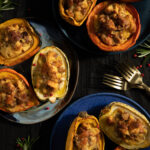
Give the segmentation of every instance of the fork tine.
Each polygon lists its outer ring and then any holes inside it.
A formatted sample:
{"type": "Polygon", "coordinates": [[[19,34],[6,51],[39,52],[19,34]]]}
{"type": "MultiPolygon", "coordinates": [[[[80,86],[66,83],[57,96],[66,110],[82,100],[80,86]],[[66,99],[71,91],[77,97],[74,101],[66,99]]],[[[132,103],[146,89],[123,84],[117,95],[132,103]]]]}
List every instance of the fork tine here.
{"type": "Polygon", "coordinates": [[[103,82],[102,83],[113,88],[120,90],[122,90],[122,86],[114,85],[108,82],[103,80],[103,82]]]}
{"type": "Polygon", "coordinates": [[[104,74],[104,79],[112,81],[118,83],[123,83],[123,80],[122,82],[123,78],[121,77],[120,77],[108,74],[104,74]]]}
{"type": "Polygon", "coordinates": [[[126,65],[124,62],[123,65],[127,67],[128,71],[129,69],[131,73],[133,73],[137,70],[135,70],[133,65],[130,66],[127,62],[126,65]]]}
{"type": "Polygon", "coordinates": [[[122,81],[119,79],[120,80],[116,79],[110,77],[108,77],[113,75],[106,75],[108,76],[104,76],[103,81],[105,83],[110,84],[114,86],[118,86],[122,88],[123,84],[123,81],[122,81]]]}
{"type": "Polygon", "coordinates": [[[128,78],[132,77],[131,76],[128,72],[126,68],[123,67],[125,66],[120,65],[117,67],[115,68],[119,71],[117,72],[120,72],[125,79],[128,80],[128,78]]]}

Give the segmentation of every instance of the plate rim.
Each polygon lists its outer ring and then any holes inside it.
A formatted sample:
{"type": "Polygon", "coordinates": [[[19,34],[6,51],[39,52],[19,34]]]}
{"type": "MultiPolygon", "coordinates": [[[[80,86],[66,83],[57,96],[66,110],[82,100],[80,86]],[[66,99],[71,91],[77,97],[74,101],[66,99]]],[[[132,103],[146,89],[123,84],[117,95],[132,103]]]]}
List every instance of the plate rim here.
{"type": "Polygon", "coordinates": [[[144,115],[146,115],[146,119],[147,117],[149,121],[150,119],[150,114],[138,103],[134,100],[126,96],[119,94],[111,92],[101,92],[99,93],[91,94],[84,96],[80,98],[75,101],[65,109],[57,119],[57,120],[52,128],[52,131],[50,137],[50,150],[52,149],[52,143],[53,137],[55,133],[54,131],[56,130],[56,127],[58,123],[62,118],[64,113],[70,108],[74,105],[75,105],[84,99],[85,99],[96,96],[105,96],[103,95],[108,96],[113,96],[121,98],[128,100],[126,101],[134,105],[135,106],[136,106],[141,110],[143,111],[144,115]]]}
{"type": "MultiPolygon", "coordinates": [[[[79,59],[77,53],[73,50],[72,52],[75,58],[76,62],[75,64],[76,66],[75,65],[76,71],[76,78],[73,90],[72,90],[70,95],[67,101],[63,107],[60,107],[62,108],[56,111],[55,112],[53,115],[42,120],[37,121],[28,123],[20,122],[14,117],[12,116],[8,116],[13,114],[15,113],[6,113],[2,111],[0,111],[0,116],[9,121],[13,123],[25,125],[30,125],[40,123],[45,121],[53,117],[61,111],[69,104],[76,90],[78,84],[79,76],[80,65],[79,64],[79,59]],[[13,119],[11,119],[9,118],[13,117],[13,119]]],[[[45,24],[47,29],[48,23],[48,22],[38,18],[32,17],[25,17],[27,18],[23,18],[25,19],[30,23],[34,23],[39,24],[45,27],[45,24]]],[[[41,49],[34,55],[32,56],[34,57],[41,49]]],[[[12,69],[16,70],[14,68],[12,69]]],[[[22,113],[20,112],[19,112],[17,113],[22,113]]],[[[15,66],[11,66],[13,67],[15,66]]]]}

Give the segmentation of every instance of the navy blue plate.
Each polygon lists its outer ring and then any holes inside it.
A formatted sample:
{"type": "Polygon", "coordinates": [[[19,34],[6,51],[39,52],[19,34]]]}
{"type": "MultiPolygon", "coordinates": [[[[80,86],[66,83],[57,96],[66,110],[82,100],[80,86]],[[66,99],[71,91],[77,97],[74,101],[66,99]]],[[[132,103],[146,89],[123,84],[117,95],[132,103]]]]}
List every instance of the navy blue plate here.
{"type": "MultiPolygon", "coordinates": [[[[150,114],[143,108],[137,103],[131,99],[121,95],[112,93],[96,93],[98,94],[94,94],[86,96],[82,98],[81,98],[68,107],[61,115],[58,119],[52,131],[50,142],[50,150],[64,150],[67,136],[68,130],[73,120],[77,117],[78,113],[82,111],[86,111],[90,114],[95,116],[98,118],[100,111],[103,108],[110,103],[116,101],[122,102],[127,104],[133,107],[139,111],[146,116],[149,121],[150,119],[150,114]]],[[[114,149],[116,145],[107,138],[105,136],[105,149],[108,150],[114,150],[114,149]]],[[[150,148],[145,148],[147,149],[142,149],[145,150],[149,150],[150,148]]]]}
{"type": "MultiPolygon", "coordinates": [[[[60,29],[67,38],[73,43],[80,48],[90,53],[97,54],[112,54],[121,53],[119,52],[105,52],[98,49],[92,42],[88,36],[85,23],[87,22],[85,21],[83,25],[79,27],[75,27],[67,23],[60,17],[58,7],[58,1],[60,0],[52,0],[52,5],[53,15],[60,29]]],[[[140,0],[142,1],[138,2],[131,3],[137,10],[140,16],[141,24],[141,32],[139,38],[136,43],[135,45],[128,49],[129,50],[134,49],[135,47],[143,42],[147,39],[150,33],[149,24],[150,26],[150,18],[149,20],[150,12],[150,0],[140,0]]],[[[97,3],[101,2],[103,1],[99,1],[97,3]]],[[[122,51],[125,52],[127,51],[122,51]]]]}
{"type": "MultiPolygon", "coordinates": [[[[68,58],[70,66],[70,78],[68,91],[66,95],[63,99],[59,100],[58,100],[53,104],[49,102],[40,103],[40,105],[32,108],[26,111],[11,114],[0,111],[0,115],[10,121],[21,124],[32,124],[41,122],[46,120],[52,117],[56,114],[67,105],[70,101],[73,95],[76,88],[77,82],[78,81],[79,65],[78,58],[75,52],[69,49],[70,48],[66,45],[57,44],[59,41],[61,44],[61,40],[59,40],[59,36],[54,29],[50,27],[51,25],[40,20],[41,21],[34,19],[27,19],[30,23],[35,29],[36,31],[40,36],[41,44],[41,48],[45,48],[44,47],[53,45],[57,46],[61,49],[62,49],[68,58]]],[[[29,59],[20,64],[10,67],[25,76],[31,85],[32,85],[31,78],[31,74],[30,74],[33,57],[29,59]]],[[[0,66],[0,68],[6,68],[6,66],[0,66]]]]}

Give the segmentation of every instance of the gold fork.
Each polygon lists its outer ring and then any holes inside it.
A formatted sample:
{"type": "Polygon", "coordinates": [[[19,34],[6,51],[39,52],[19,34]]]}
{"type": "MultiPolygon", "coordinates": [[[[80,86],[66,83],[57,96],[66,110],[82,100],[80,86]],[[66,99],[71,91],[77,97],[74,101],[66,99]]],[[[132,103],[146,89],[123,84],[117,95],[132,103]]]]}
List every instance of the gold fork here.
{"type": "Polygon", "coordinates": [[[106,85],[116,89],[119,90],[124,90],[125,91],[130,89],[131,88],[138,88],[142,89],[143,88],[139,86],[135,86],[130,84],[122,77],[117,76],[108,74],[104,74],[103,80],[102,83],[106,85]]]}
{"type": "Polygon", "coordinates": [[[116,68],[124,78],[127,81],[131,84],[137,86],[143,87],[143,89],[144,89],[148,92],[150,93],[150,87],[146,85],[143,81],[143,79],[140,72],[135,66],[127,64],[128,63],[121,63],[123,64],[119,64],[116,68]]]}

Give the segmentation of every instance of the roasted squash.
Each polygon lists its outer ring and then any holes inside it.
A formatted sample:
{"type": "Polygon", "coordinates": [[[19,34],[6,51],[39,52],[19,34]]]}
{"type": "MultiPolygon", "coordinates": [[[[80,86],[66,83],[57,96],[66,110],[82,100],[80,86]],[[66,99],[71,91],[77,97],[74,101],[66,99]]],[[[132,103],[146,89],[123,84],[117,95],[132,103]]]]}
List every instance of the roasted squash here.
{"type": "Polygon", "coordinates": [[[39,49],[40,47],[40,41],[39,37],[35,31],[32,27],[27,20],[20,18],[13,18],[15,19],[11,19],[0,24],[0,63],[1,65],[12,66],[22,62],[34,55],[39,49]]]}
{"type": "Polygon", "coordinates": [[[104,150],[105,144],[105,142],[103,134],[100,130],[99,127],[99,123],[96,117],[92,115],[88,115],[87,112],[80,112],[78,116],[74,119],[69,129],[67,138],[65,150],[84,149],[92,150],[95,149],[100,150],[104,150]]]}
{"type": "Polygon", "coordinates": [[[64,20],[72,25],[77,26],[81,26],[84,22],[88,16],[92,9],[95,5],[97,0],[59,0],[59,9],[60,15],[64,20]]]}
{"type": "Polygon", "coordinates": [[[70,70],[69,63],[68,59],[66,55],[62,50],[55,46],[47,46],[39,51],[34,57],[31,69],[32,85],[33,83],[34,90],[37,96],[41,101],[45,101],[48,100],[53,103],[57,100],[55,99],[60,99],[64,98],[68,90],[69,81],[70,75],[70,70]]]}
{"type": "Polygon", "coordinates": [[[13,70],[8,68],[4,68],[6,69],[0,69],[0,110],[11,113],[23,111],[28,109],[31,107],[35,106],[39,104],[39,102],[34,93],[31,87],[28,82],[25,78],[25,77],[13,70]]]}
{"type": "Polygon", "coordinates": [[[109,104],[103,109],[102,109],[100,114],[99,121],[101,130],[107,135],[109,139],[110,139],[117,144],[126,149],[138,149],[145,148],[150,146],[150,123],[146,117],[137,110],[130,106],[124,103],[120,102],[113,102],[109,104]]]}
{"type": "Polygon", "coordinates": [[[88,18],[86,23],[88,34],[93,43],[100,49],[106,51],[110,52],[111,51],[124,51],[128,49],[133,46],[136,42],[139,36],[141,29],[141,27],[139,15],[137,11],[132,5],[123,3],[118,3],[110,1],[104,1],[106,2],[102,2],[97,5],[96,6],[90,14],[88,18]]]}

